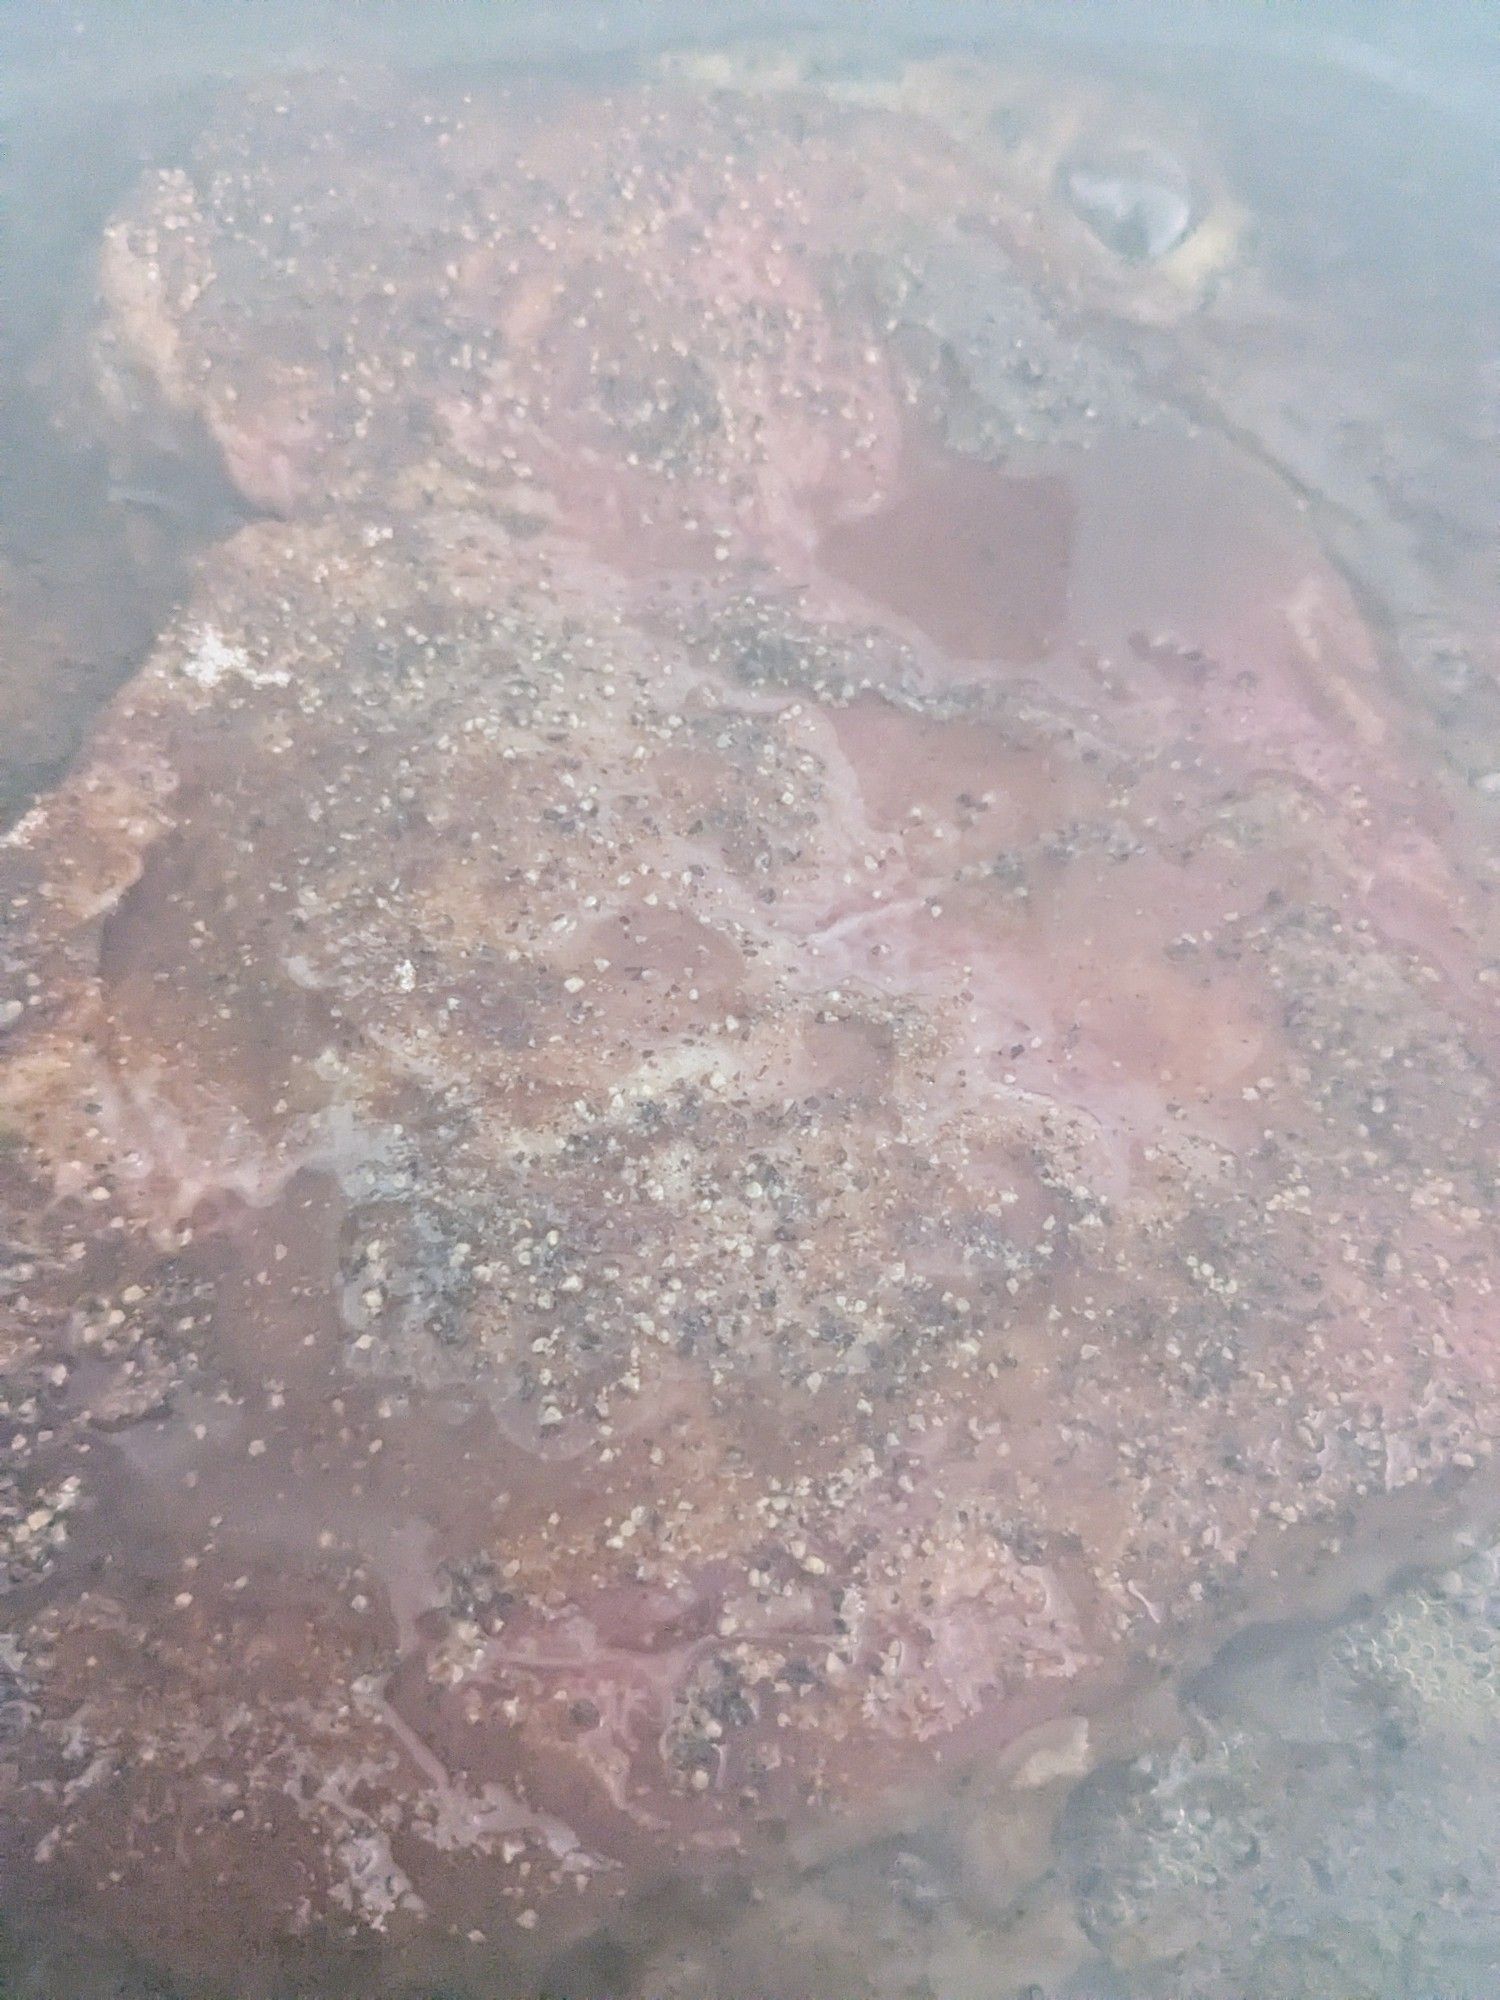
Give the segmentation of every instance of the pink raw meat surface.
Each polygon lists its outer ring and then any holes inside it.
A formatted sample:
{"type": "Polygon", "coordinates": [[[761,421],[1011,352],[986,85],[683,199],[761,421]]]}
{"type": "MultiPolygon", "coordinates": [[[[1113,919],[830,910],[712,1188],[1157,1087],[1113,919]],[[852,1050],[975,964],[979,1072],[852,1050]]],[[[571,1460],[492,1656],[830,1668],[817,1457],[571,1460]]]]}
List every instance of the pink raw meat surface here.
{"type": "Polygon", "coordinates": [[[480,1932],[525,1966],[661,1870],[753,1866],[782,1832],[1101,1698],[1165,1629],[1232,1615],[1257,1550],[1295,1526],[1334,1538],[1360,1500],[1473,1471],[1495,1422],[1493,950],[1451,810],[1423,780],[1350,594],[1269,477],[1123,386],[1086,437],[1035,437],[997,463],[939,446],[902,347],[831,273],[835,235],[884,244],[896,186],[923,227],[963,200],[964,160],[926,126],[823,108],[802,129],[688,99],[507,113],[508,151],[486,117],[309,107],[288,96],[116,223],[104,253],[115,420],[201,423],[264,519],[227,542],[70,779],[6,839],[5,1197],[14,1313],[3,1358],[20,1474],[6,1544],[29,1721],[7,1749],[6,1850],[38,1892],[179,1965],[223,1975],[269,1938],[480,1932]]]}

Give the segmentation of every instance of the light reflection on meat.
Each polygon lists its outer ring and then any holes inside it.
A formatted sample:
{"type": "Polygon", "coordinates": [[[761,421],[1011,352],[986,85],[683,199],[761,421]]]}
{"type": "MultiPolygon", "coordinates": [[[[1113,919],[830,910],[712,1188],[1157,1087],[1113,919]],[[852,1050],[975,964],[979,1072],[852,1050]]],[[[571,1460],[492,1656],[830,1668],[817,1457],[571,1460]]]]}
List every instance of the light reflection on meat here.
{"type": "Polygon", "coordinates": [[[26,1271],[6,1375],[26,1501],[9,1543],[34,1720],[15,1743],[7,1841],[39,1889],[183,1966],[222,1971],[278,1937],[451,1930],[547,1951],[661,1869],[755,1863],[781,1830],[1098,1698],[1163,1626],[1229,1605],[1250,1551],[1295,1522],[1335,1535],[1351,1501],[1473,1468],[1496,1414],[1489,1202],[1495,1125],[1483,920],[1443,807],[1413,769],[1355,606],[1274,484],[1121,382],[1089,440],[1036,437],[1002,466],[943,449],[892,330],[861,306],[841,261],[983,202],[973,161],[933,127],[808,104],[801,126],[675,98],[492,118],[339,111],[270,103],[109,236],[101,349],[117,420],[204,422],[249,497],[280,513],[228,542],[71,779],[8,839],[7,1204],[26,1271]]]}

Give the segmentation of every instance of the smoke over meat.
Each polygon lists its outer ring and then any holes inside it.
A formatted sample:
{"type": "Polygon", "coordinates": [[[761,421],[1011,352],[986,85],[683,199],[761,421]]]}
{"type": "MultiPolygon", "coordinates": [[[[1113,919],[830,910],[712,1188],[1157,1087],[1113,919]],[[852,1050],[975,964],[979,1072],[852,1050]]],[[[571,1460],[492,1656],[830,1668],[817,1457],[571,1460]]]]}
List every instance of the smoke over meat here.
{"type": "Polygon", "coordinates": [[[3,844],[4,1577],[6,1865],[40,1897],[177,1966],[220,1977],[263,1939],[403,1939],[433,1928],[535,1964],[660,1874],[753,1867],[790,1830],[1086,1707],[1133,1672],[1159,1631],[1232,1605],[1253,1553],[1296,1529],[1333,1535],[1362,1500],[1475,1472],[1494,1429],[1495,948],[1449,800],[1427,781],[1354,598],[1273,476],[1140,385],[1089,327],[1087,285],[1017,208],[971,120],[791,91],[765,104],[680,80],[607,99],[286,85],[226,109],[187,166],[150,177],[105,233],[83,393],[109,448],[212,452],[254,516],[224,543],[75,768],[3,844]]]}

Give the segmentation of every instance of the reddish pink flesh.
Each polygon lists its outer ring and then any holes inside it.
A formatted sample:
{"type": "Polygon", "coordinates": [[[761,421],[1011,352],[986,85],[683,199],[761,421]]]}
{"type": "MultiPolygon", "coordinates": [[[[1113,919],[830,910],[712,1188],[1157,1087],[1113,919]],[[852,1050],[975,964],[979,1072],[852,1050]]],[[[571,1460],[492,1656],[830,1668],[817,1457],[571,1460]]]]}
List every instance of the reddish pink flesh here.
{"type": "MultiPolygon", "coordinates": [[[[79,1466],[84,1498],[32,1638],[40,1719],[23,1744],[13,1820],[20,1863],[181,1964],[221,1969],[238,1935],[471,1925],[550,1947],[660,1868],[757,1855],[769,1833],[1068,1709],[1129,1673],[1144,1632],[1226,1590],[1276,1507],[1310,1519],[1472,1456],[1497,1413],[1484,1178],[1495,1129],[1483,920],[1442,809],[1415,769],[1354,603],[1271,481],[1173,420],[983,463],[913,436],[898,355],[828,282],[828,216],[875,242],[898,187],[917,226],[979,189],[949,144],[893,121],[830,118],[720,169],[718,113],[651,99],[593,120],[457,126],[434,185],[522,204],[512,237],[447,236],[406,186],[434,235],[383,331],[355,245],[344,270],[373,399],[211,288],[176,317],[195,406],[248,496],[280,514],[227,546],[74,777],[9,843],[5,884],[33,989],[6,1089],[31,1155],[8,1163],[7,1215],[39,1204],[36,1368],[65,1359],[38,1477],[79,1466]],[[673,409],[702,393],[713,417],[657,463],[619,383],[648,362],[673,409]],[[634,207],[603,199],[610,174],[645,188],[634,207]]],[[[295,218],[296,148],[248,189],[295,218]]],[[[237,267],[230,222],[200,215],[188,247],[237,267]]],[[[345,134],[353,189],[383,158],[345,134]]]]}

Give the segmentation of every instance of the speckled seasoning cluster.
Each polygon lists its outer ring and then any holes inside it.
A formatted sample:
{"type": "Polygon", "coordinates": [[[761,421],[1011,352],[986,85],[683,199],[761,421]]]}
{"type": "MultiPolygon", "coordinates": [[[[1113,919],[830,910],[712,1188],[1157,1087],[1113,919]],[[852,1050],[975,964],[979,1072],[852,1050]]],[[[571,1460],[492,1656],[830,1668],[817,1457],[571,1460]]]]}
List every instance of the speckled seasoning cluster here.
{"type": "Polygon", "coordinates": [[[1236,254],[1232,209],[1207,199],[1149,265],[1122,260],[1052,201],[1051,127],[1019,128],[1014,86],[975,68],[920,64],[875,91],[690,70],[581,101],[538,88],[266,85],[227,104],[184,167],[150,176],[103,236],[96,312],[77,342],[80,406],[110,450],[211,447],[254,517],[224,542],[71,773],[0,848],[3,912],[0,1737],[4,1865],[37,1901],[188,1972],[219,1976],[280,1945],[444,1937],[531,1967],[660,1875],[748,1871],[791,1831],[1102,1700],[1168,1631],[1232,1615],[1267,1547],[1335,1548],[1362,1500],[1482,1477],[1496,1415],[1494,925],[1457,804],[1429,774],[1354,598],[1287,488],[1119,358],[1110,317],[1130,314],[1170,350],[1236,254]]]}

